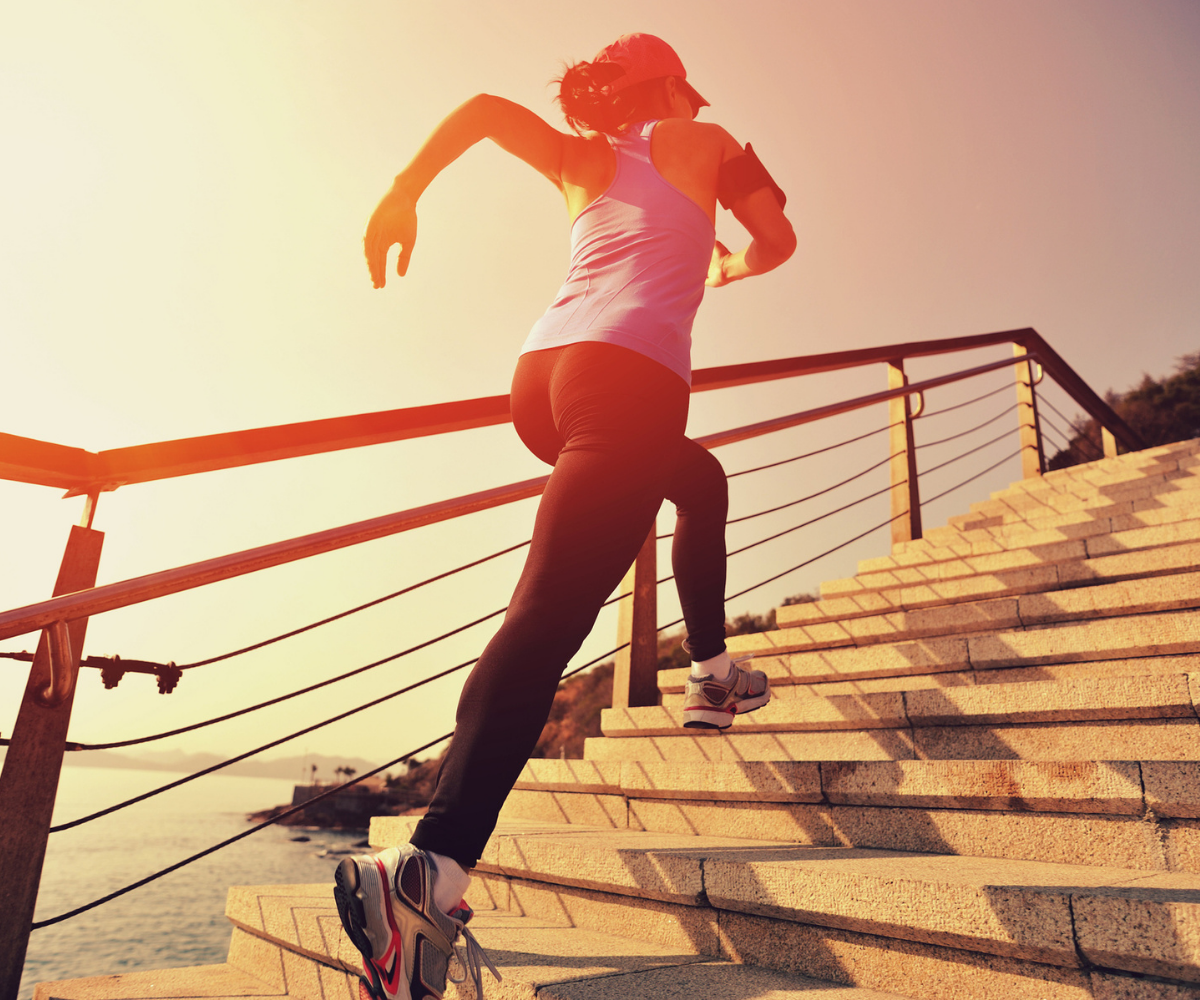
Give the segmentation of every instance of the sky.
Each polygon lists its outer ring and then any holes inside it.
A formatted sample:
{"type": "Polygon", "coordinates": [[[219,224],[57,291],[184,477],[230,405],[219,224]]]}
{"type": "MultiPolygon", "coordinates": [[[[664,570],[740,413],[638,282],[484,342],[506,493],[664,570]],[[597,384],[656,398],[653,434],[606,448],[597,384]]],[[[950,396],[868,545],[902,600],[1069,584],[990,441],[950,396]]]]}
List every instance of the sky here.
{"type": "MultiPolygon", "coordinates": [[[[667,38],[712,106],[701,113],[752,144],[785,191],[800,248],[778,272],[708,293],[694,328],[694,368],[1034,326],[1095,390],[1124,389],[1200,347],[1200,6],[1190,0],[791,0],[730,5],[702,0],[615,0],[570,11],[552,2],[233,0],[0,1],[0,340],[4,357],[0,431],[92,450],[506,392],[517,350],[564,276],[569,238],[561,196],[539,175],[485,142],[444,171],[419,203],[420,232],[408,277],[373,291],[360,251],[369,211],[432,127],[472,93],[489,92],[523,103],[560,128],[550,83],[566,62],[589,57],[619,34],[641,29],[667,38]]],[[[101,497],[94,526],[106,535],[99,582],[109,582],[539,475],[546,471],[503,426],[123,488],[101,497]]],[[[189,663],[303,625],[527,538],[535,503],[526,502],[93,618],[84,653],[189,663]]],[[[82,673],[69,737],[91,743],[142,736],[221,714],[386,656],[504,606],[521,565],[515,554],[269,649],[187,672],[174,695],[158,696],[151,679],[132,675],[105,692],[95,670],[82,673]]],[[[234,754],[478,655],[496,621],[314,695],[150,747],[234,754]]],[[[68,531],[83,504],[46,487],[0,482],[0,608],[48,598],[68,531]]],[[[385,762],[451,729],[461,674],[270,751],[268,757],[321,752],[385,762]]],[[[689,433],[707,433],[886,388],[882,366],[694,396],[689,433]]],[[[732,514],[751,513],[819,490],[884,457],[881,438],[732,482],[732,514]]],[[[885,496],[730,560],[730,594],[798,564],[889,516],[885,496]]],[[[879,408],[719,450],[729,472],[800,453],[882,425],[879,408]]],[[[761,612],[889,550],[886,530],[729,603],[729,613],[761,612]]],[[[1003,371],[929,396],[929,410],[1001,389],[977,405],[918,423],[918,442],[934,442],[982,422],[1014,401],[1003,371]]],[[[882,469],[828,497],[729,529],[734,548],[885,485],[882,469]]],[[[1014,459],[924,510],[927,525],[938,524],[1021,475],[1014,459]]],[[[928,497],[1006,456],[1012,436],[921,481],[928,497]]],[[[10,735],[27,667],[0,659],[0,734],[10,735]]],[[[914,379],[1005,357],[995,349],[911,363],[914,379]]],[[[614,646],[615,617],[606,611],[576,664],[614,646]]],[[[723,212],[717,236],[740,247],[746,234],[723,212]]],[[[953,443],[922,452],[923,469],[960,454],[953,443]]],[[[1073,419],[1079,409],[1048,383],[1044,397],[1073,419]]],[[[1011,415],[964,442],[982,442],[1012,425],[1011,415]]],[[[660,622],[674,618],[669,585],[660,590],[660,622]]],[[[33,649],[31,636],[0,642],[0,650],[33,649]]]]}

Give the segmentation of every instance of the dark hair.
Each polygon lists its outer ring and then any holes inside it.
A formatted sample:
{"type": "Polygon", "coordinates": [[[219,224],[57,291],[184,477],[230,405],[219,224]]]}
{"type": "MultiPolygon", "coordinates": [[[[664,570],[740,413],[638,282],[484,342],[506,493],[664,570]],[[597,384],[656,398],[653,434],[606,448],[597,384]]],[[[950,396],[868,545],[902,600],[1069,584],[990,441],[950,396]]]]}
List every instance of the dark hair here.
{"type": "Polygon", "coordinates": [[[577,132],[598,131],[616,135],[624,126],[653,117],[657,103],[664,90],[665,76],[631,85],[614,94],[610,89],[612,82],[624,73],[623,67],[608,61],[591,62],[581,61],[566,68],[562,77],[555,80],[559,85],[558,101],[568,125],[577,132]]]}

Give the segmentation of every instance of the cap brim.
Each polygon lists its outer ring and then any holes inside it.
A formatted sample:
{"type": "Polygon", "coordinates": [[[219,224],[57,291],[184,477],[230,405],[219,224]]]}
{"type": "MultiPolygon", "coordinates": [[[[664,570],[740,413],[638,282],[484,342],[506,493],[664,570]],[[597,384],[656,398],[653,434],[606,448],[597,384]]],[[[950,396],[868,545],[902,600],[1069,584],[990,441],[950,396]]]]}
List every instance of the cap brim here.
{"type": "Polygon", "coordinates": [[[698,109],[705,106],[710,106],[710,102],[703,98],[695,88],[685,79],[678,79],[679,86],[694,108],[698,109]]]}

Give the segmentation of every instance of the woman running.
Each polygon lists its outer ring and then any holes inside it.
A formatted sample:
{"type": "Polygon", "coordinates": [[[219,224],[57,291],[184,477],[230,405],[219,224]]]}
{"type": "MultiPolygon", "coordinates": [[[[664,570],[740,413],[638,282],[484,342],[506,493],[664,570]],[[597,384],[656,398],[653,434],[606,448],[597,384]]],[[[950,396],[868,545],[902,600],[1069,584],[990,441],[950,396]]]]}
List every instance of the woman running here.
{"type": "Polygon", "coordinates": [[[337,869],[335,894],[344,928],[363,956],[362,1000],[441,998],[454,942],[472,913],[462,898],[499,812],[544,727],[562,672],[648,536],[664,497],[678,508],[672,559],[693,666],[685,697],[685,726],[722,729],[770,699],[766,676],[733,664],[724,645],[726,479],[718,460],[684,435],[689,404],[691,327],[706,286],[717,287],[774,269],[796,248],[782,193],[747,144],[744,150],[722,127],[693,120],[706,102],[687,81],[684,66],[670,45],[653,35],[625,34],[590,61],[570,66],[560,82],[559,102],[573,133],[559,132],[522,105],[480,94],[459,107],[437,127],[373,212],[365,234],[365,253],[375,288],[385,286],[388,249],[399,243],[397,274],[406,274],[417,231],[416,201],[440,171],[485,137],[545,175],[563,193],[571,225],[572,252],[567,281],[525,342],[512,383],[511,412],[517,433],[533,453],[554,467],[540,503],[527,560],[502,626],[485,650],[461,692],[455,729],[427,815],[418,823],[410,845],[346,859],[337,869]],[[752,234],[749,246],[734,254],[714,238],[718,198],[752,234]]]}

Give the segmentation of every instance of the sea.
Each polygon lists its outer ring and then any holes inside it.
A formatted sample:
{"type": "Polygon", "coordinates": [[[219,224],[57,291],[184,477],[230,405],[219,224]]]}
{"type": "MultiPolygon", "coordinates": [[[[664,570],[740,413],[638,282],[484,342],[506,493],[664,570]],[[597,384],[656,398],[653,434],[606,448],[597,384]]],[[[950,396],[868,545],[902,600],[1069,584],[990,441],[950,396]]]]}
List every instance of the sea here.
{"type": "MultiPolygon", "coordinates": [[[[272,825],[183,868],[80,915],[32,932],[18,1000],[30,1000],[37,982],[224,962],[232,928],[223,914],[230,885],[333,882],[334,867],[364,834],[272,825]]],[[[279,779],[231,776],[215,773],[71,830],[51,834],[34,919],[45,920],[81,906],[249,828],[248,813],[291,802],[293,783],[279,779]]],[[[181,775],[172,772],[66,766],[62,771],[53,822],[66,822],[168,783],[181,775]]]]}

